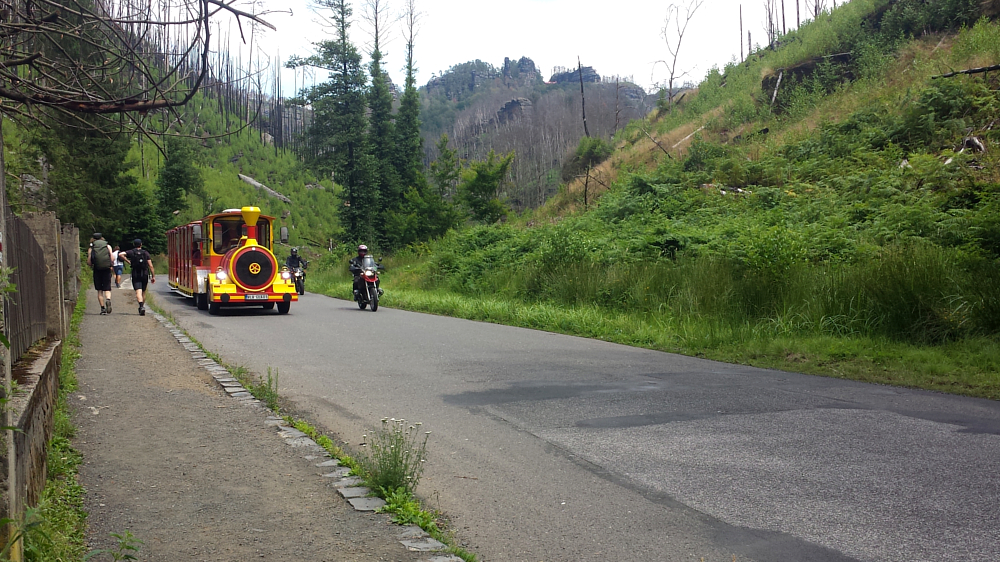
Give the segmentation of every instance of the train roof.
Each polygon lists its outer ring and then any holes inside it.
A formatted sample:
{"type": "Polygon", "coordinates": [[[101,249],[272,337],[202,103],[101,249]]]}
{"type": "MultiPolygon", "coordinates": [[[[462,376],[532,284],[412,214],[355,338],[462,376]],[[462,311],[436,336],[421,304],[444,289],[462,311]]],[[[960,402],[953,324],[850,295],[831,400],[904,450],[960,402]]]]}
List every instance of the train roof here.
{"type": "MultiPolygon", "coordinates": [[[[235,208],[237,209],[226,209],[220,212],[207,215],[201,219],[190,222],[186,224],[177,226],[167,230],[169,232],[185,227],[189,227],[196,224],[209,222],[217,217],[228,216],[241,215],[242,209],[235,208]]],[[[259,217],[273,220],[277,217],[261,213],[259,217]]]]}

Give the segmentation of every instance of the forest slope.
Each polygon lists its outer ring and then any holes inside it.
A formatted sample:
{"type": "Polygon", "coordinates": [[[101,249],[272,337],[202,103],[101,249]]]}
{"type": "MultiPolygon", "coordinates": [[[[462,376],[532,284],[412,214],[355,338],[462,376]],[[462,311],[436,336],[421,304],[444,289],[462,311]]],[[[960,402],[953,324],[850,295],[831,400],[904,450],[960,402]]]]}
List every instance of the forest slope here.
{"type": "Polygon", "coordinates": [[[993,73],[931,78],[949,70],[1000,63],[1000,25],[978,14],[990,6],[958,1],[936,4],[855,0],[790,34],[779,49],[755,53],[748,62],[711,72],[679,108],[632,124],[616,136],[613,156],[589,174],[591,191],[585,206],[580,180],[543,208],[508,224],[482,226],[455,233],[408,256],[398,256],[397,286],[421,289],[418,293],[399,292],[397,298],[419,308],[514,323],[738,361],[1000,398],[1000,135],[1000,79],[993,73]],[[649,139],[658,138],[669,156],[649,139]],[[775,95],[778,75],[785,77],[775,95]]]}

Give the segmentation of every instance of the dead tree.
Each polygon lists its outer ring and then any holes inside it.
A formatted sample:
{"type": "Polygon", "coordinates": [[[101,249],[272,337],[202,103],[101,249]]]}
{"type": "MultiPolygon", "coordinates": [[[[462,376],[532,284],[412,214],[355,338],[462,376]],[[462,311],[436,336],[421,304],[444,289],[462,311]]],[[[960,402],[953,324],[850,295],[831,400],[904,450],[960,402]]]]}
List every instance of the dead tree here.
{"type": "Polygon", "coordinates": [[[584,85],[582,74],[582,65],[578,56],[578,71],[580,83],[581,95],[582,116],[585,135],[589,138],[590,134],[588,129],[587,122],[585,106],[584,85]]]}
{"type": "Polygon", "coordinates": [[[768,47],[773,47],[777,38],[779,29],[778,23],[777,4],[777,0],[764,0],[763,3],[765,10],[765,15],[764,26],[768,41],[768,47]]]}
{"type": "Polygon", "coordinates": [[[668,101],[668,109],[673,110],[674,81],[689,73],[680,69],[678,65],[678,59],[684,36],[689,23],[704,0],[689,0],[683,7],[685,13],[681,15],[681,7],[674,3],[668,6],[661,34],[666,43],[668,52],[670,56],[669,60],[659,60],[654,63],[654,70],[658,63],[666,66],[669,72],[667,93],[668,101]]]}
{"type": "Polygon", "coordinates": [[[620,99],[620,76],[616,75],[615,84],[615,126],[614,131],[611,136],[614,137],[617,133],[620,127],[620,118],[621,114],[620,99]]]}
{"type": "Polygon", "coordinates": [[[275,28],[256,14],[237,9],[231,0],[98,0],[0,0],[0,100],[0,112],[11,118],[41,121],[40,109],[69,125],[88,126],[82,115],[103,115],[119,124],[122,120],[109,117],[114,114],[129,114],[128,119],[141,128],[141,117],[148,112],[184,106],[211,77],[210,50],[210,31],[214,20],[221,14],[235,17],[243,39],[258,25],[275,28]]]}

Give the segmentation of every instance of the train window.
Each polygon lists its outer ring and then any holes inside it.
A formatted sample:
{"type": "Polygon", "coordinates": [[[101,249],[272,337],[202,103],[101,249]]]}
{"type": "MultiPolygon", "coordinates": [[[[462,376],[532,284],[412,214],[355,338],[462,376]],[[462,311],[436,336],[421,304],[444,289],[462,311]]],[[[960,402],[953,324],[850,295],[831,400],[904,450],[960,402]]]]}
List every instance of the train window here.
{"type": "Polygon", "coordinates": [[[270,239],[271,234],[270,231],[270,224],[268,220],[262,218],[257,221],[257,238],[258,244],[267,248],[271,248],[270,239]]]}
{"type": "MultiPolygon", "coordinates": [[[[241,216],[231,216],[229,217],[217,217],[213,224],[212,234],[213,244],[213,251],[217,254],[222,254],[237,246],[241,237],[245,234],[245,226],[241,216]]],[[[259,219],[257,225],[258,229],[257,238],[258,244],[270,248],[270,222],[266,219],[259,219]]]]}
{"type": "Polygon", "coordinates": [[[213,251],[218,254],[222,254],[237,246],[242,233],[242,219],[238,216],[230,217],[218,217],[213,224],[213,251]]]}

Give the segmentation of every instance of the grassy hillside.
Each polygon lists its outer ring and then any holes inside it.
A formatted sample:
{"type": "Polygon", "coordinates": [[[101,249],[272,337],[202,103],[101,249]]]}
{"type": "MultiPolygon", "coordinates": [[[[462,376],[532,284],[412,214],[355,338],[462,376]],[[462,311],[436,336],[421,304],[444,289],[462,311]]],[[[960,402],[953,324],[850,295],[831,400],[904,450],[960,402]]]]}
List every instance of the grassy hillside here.
{"type": "MultiPolygon", "coordinates": [[[[342,231],[335,212],[340,205],[339,190],[328,178],[321,180],[309,171],[294,153],[267,144],[258,130],[247,127],[237,134],[225,136],[225,132],[239,129],[244,122],[220,112],[216,101],[199,94],[183,110],[178,121],[173,122],[172,130],[195,138],[198,167],[205,182],[205,198],[188,194],[188,208],[174,218],[177,225],[222,209],[256,205],[266,214],[279,217],[281,224],[289,227],[291,245],[326,245],[328,239],[338,237],[342,231]],[[287,203],[241,180],[237,174],[249,176],[291,200],[287,203]]],[[[132,171],[152,190],[164,158],[153,144],[147,139],[133,145],[130,157],[134,164],[132,171]]]]}
{"type": "Polygon", "coordinates": [[[782,39],[782,47],[753,54],[747,62],[713,71],[676,111],[632,123],[616,137],[615,153],[586,179],[570,183],[547,205],[508,224],[476,227],[396,258],[386,284],[397,303],[421,309],[530,326],[740,362],[1000,398],[1000,94],[997,73],[932,79],[946,71],[1000,63],[1000,25],[978,17],[979,3],[855,0],[782,39]]]}

